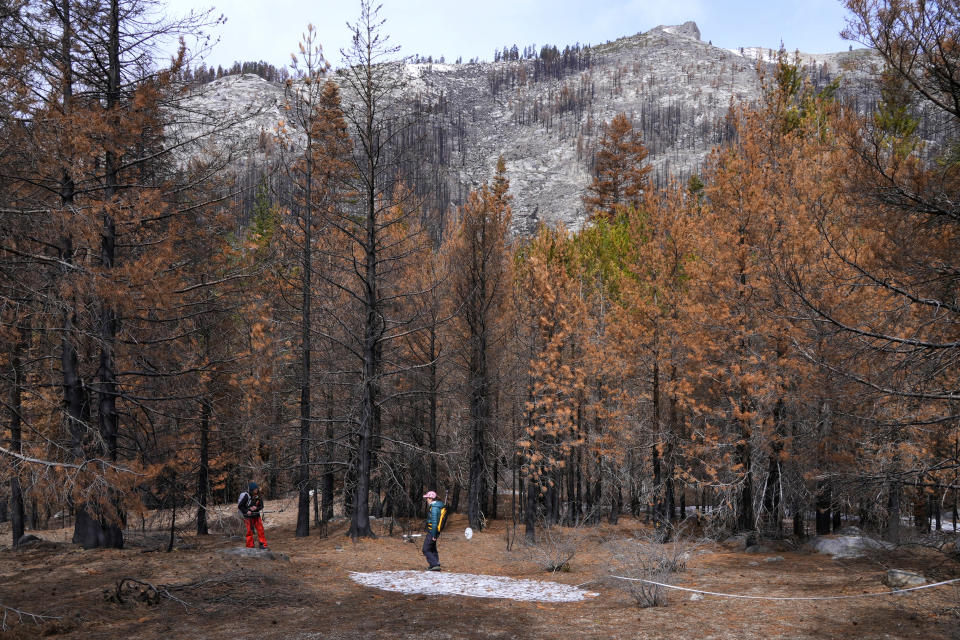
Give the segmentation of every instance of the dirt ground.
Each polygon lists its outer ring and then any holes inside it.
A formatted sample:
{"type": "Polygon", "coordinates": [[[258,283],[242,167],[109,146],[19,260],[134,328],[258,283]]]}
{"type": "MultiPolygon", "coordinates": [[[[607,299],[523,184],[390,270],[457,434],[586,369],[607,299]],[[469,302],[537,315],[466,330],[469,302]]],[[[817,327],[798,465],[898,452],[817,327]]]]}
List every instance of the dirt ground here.
{"type": "MultiPolygon", "coordinates": [[[[797,638],[960,638],[960,583],[904,595],[828,601],[780,602],[707,598],[691,601],[689,593],[670,591],[666,606],[641,609],[609,579],[608,541],[629,535],[641,525],[627,517],[616,527],[604,525],[584,531],[581,548],[570,564],[570,572],[544,573],[523,552],[506,552],[506,524],[499,520],[469,541],[464,538],[465,517],[455,516],[438,544],[445,571],[548,580],[587,587],[600,596],[577,603],[544,603],[448,596],[405,595],[363,587],[350,580],[350,572],[425,568],[419,545],[406,542],[380,522],[374,527],[380,537],[355,544],[345,537],[346,523],[337,521],[325,537],[294,538],[295,507],[268,502],[266,509],[288,508],[268,518],[267,535],[271,549],[289,559],[235,557],[222,552],[242,546],[235,524],[223,524],[233,536],[220,532],[202,538],[180,532],[174,551],[167,553],[164,532],[130,533],[126,549],[84,551],[68,543],[71,528],[34,532],[46,541],[24,549],[0,548],[0,601],[6,615],[0,638],[60,637],[65,638],[222,639],[255,638],[291,640],[357,638],[689,638],[694,639],[797,638]],[[12,608],[57,619],[19,622],[12,608]],[[139,582],[123,582],[117,603],[117,585],[127,577],[139,582]],[[158,587],[158,595],[141,583],[158,587]]],[[[888,567],[918,571],[934,582],[960,576],[960,564],[927,550],[900,551],[880,557],[841,560],[801,551],[775,551],[768,554],[748,554],[729,545],[710,545],[690,560],[687,570],[675,575],[675,584],[707,590],[754,595],[806,596],[860,594],[888,590],[881,581],[888,567]],[[783,561],[764,561],[782,555],[783,561]]]]}

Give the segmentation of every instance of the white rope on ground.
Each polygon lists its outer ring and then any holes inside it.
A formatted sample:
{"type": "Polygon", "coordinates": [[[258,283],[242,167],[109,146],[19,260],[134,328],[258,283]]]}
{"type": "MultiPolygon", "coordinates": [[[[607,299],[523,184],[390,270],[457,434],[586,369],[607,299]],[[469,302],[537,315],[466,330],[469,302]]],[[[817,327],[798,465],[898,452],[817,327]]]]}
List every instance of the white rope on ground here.
{"type": "Polygon", "coordinates": [[[619,576],[612,575],[612,578],[630,581],[647,583],[670,589],[728,598],[763,600],[786,601],[817,600],[833,600],[898,595],[913,591],[937,587],[953,583],[960,582],[960,578],[953,579],[936,583],[903,589],[875,593],[829,596],[788,597],[784,596],[757,596],[716,592],[695,589],[666,584],[644,579],[619,576]]]}

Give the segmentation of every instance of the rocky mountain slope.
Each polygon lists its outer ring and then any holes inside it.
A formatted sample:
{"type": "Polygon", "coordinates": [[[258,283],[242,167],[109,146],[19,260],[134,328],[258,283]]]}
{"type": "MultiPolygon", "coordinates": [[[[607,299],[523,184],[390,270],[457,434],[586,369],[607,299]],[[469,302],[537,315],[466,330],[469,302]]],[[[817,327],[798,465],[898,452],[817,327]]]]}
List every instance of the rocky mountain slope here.
{"type": "MultiPolygon", "coordinates": [[[[731,103],[755,101],[761,93],[760,67],[769,66],[777,52],[765,48],[723,49],[702,41],[696,24],[689,22],[678,26],[664,26],[598,46],[561,52],[547,58],[467,64],[407,64],[408,94],[425,118],[419,130],[414,176],[418,189],[435,209],[443,209],[462,200],[467,189],[491,178],[498,156],[504,156],[514,196],[514,222],[519,231],[531,230],[539,220],[579,227],[586,215],[580,198],[591,178],[591,160],[600,125],[624,111],[642,131],[656,182],[663,183],[673,177],[683,180],[700,170],[711,149],[730,135],[725,119],[731,103]]],[[[247,144],[254,159],[284,115],[284,88],[251,75],[225,77],[202,87],[187,103],[188,112],[222,114],[221,121],[250,113],[241,123],[218,134],[218,139],[247,144]]],[[[870,79],[880,63],[867,49],[824,55],[799,54],[804,69],[817,87],[840,77],[842,99],[854,102],[861,109],[871,109],[877,98],[870,79]]],[[[189,133],[202,123],[181,126],[180,134],[189,133]]]]}

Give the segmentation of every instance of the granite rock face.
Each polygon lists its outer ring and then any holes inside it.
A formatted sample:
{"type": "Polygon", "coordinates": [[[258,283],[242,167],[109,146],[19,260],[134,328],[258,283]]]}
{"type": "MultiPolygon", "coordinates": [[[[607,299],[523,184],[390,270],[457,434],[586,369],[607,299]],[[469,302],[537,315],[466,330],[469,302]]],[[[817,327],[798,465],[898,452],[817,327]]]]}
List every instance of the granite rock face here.
{"type": "Polygon", "coordinates": [[[855,535],[829,535],[814,538],[809,544],[810,548],[816,553],[827,554],[837,558],[857,558],[873,551],[889,550],[893,546],[888,543],[863,536],[855,535]]]}
{"type": "MultiPolygon", "coordinates": [[[[463,64],[409,64],[404,67],[406,100],[421,117],[411,163],[418,187],[430,196],[430,206],[443,210],[462,201],[468,189],[492,178],[498,156],[504,156],[513,196],[514,226],[520,232],[530,231],[541,221],[577,228],[586,218],[581,198],[591,179],[591,164],[601,125],[623,111],[642,132],[653,170],[653,180],[660,184],[701,172],[711,150],[731,136],[727,117],[731,104],[757,102],[762,92],[760,69],[770,69],[777,52],[758,48],[723,49],[701,41],[697,24],[664,26],[593,47],[558,52],[556,60],[526,60],[463,64]]],[[[174,130],[177,136],[191,136],[205,127],[219,126],[221,130],[207,138],[206,145],[187,145],[190,154],[228,145],[236,158],[258,163],[276,144],[269,141],[281,125],[285,132],[284,148],[293,148],[302,137],[294,123],[284,120],[285,88],[251,75],[225,77],[200,88],[181,105],[190,120],[174,130]]],[[[870,77],[880,68],[878,58],[867,49],[824,55],[799,54],[800,63],[816,88],[840,78],[840,97],[862,110],[871,109],[877,100],[870,77]]]]}
{"type": "Polygon", "coordinates": [[[888,569],[884,578],[884,583],[891,587],[898,589],[908,588],[920,586],[927,584],[927,580],[922,575],[904,570],[888,569]]]}
{"type": "Polygon", "coordinates": [[[290,562],[290,558],[286,554],[266,549],[247,548],[243,547],[238,547],[219,551],[222,555],[235,556],[245,558],[264,559],[274,561],[290,562]]]}

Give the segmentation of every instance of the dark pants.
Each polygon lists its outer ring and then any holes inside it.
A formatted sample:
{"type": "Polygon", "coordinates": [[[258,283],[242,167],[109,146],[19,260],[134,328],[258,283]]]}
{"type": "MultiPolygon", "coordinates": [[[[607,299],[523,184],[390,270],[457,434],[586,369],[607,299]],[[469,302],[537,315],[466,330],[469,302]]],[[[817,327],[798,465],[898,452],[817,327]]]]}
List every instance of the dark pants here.
{"type": "Polygon", "coordinates": [[[424,533],[424,541],[422,549],[422,553],[426,558],[430,567],[436,566],[440,565],[437,547],[437,539],[433,537],[430,533],[424,533]]]}

